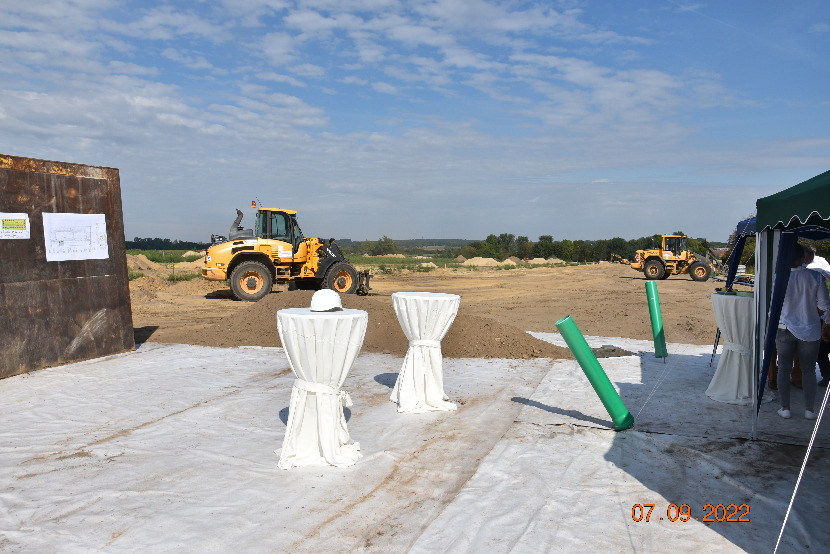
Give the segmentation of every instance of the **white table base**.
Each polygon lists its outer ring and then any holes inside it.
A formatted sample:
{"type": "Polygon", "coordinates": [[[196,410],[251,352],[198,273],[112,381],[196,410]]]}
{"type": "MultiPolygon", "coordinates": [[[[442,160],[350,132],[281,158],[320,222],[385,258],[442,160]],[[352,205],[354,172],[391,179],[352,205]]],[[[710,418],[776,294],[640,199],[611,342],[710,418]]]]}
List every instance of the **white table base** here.
{"type": "Polygon", "coordinates": [[[422,413],[432,411],[450,411],[458,409],[444,393],[443,380],[442,355],[440,342],[448,331],[456,316],[460,301],[460,296],[452,294],[417,292],[399,292],[392,295],[395,312],[404,333],[410,341],[406,355],[391,395],[389,399],[398,405],[398,412],[413,413],[422,413]]]}
{"type": "Polygon", "coordinates": [[[359,310],[343,310],[331,312],[312,312],[308,309],[295,309],[278,310],[277,317],[279,334],[292,370],[297,378],[292,389],[287,426],[278,466],[283,469],[301,466],[329,466],[344,467],[353,465],[361,457],[359,443],[351,441],[343,408],[353,405],[349,395],[340,389],[362,346],[368,321],[367,312],[359,310]]]}

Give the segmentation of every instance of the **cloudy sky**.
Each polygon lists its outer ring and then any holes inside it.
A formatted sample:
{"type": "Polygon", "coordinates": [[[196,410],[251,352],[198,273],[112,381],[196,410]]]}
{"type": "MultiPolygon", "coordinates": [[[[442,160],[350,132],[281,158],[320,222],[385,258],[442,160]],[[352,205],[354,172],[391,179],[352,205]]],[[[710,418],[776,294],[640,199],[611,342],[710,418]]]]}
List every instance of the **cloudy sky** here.
{"type": "Polygon", "coordinates": [[[756,200],[830,169],[830,14],[824,0],[686,2],[678,0],[608,1],[384,0],[0,0],[0,153],[120,168],[126,236],[208,240],[211,233],[226,233],[238,206],[252,222],[251,200],[258,198],[264,206],[297,209],[305,235],[370,240],[381,237],[482,239],[491,233],[576,239],[631,238],[681,230],[693,236],[725,241],[737,221],[754,212],[756,200]]]}

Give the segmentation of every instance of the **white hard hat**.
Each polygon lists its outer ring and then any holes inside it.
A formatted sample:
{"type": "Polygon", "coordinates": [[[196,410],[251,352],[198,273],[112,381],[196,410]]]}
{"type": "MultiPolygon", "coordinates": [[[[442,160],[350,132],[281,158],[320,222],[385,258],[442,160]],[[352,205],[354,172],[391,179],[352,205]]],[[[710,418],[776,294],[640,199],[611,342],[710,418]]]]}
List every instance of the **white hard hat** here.
{"type": "Polygon", "coordinates": [[[313,294],[310,306],[310,310],[316,312],[337,311],[343,309],[340,296],[336,291],[329,289],[321,289],[313,294]]]}

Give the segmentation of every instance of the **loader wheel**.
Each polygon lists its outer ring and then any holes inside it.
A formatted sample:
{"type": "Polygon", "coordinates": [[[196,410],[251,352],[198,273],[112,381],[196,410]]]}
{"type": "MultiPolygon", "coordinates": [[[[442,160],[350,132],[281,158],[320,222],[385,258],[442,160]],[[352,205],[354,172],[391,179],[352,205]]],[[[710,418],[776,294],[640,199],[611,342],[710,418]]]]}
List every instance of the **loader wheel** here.
{"type": "Polygon", "coordinates": [[[689,272],[692,280],[702,282],[706,281],[711,277],[712,271],[710,266],[701,262],[694,262],[690,267],[689,272]]]}
{"type": "Polygon", "coordinates": [[[261,263],[251,261],[244,262],[235,268],[230,277],[230,286],[234,295],[238,300],[247,301],[258,301],[271,292],[273,281],[270,271],[261,263]]]}
{"type": "Polygon", "coordinates": [[[356,269],[350,264],[345,262],[338,262],[331,266],[327,272],[324,279],[324,287],[340,293],[351,294],[355,292],[358,284],[356,269]]]}
{"type": "Polygon", "coordinates": [[[665,270],[663,266],[659,261],[655,260],[649,260],[644,263],[643,270],[646,280],[658,280],[663,278],[665,274],[665,270]]]}

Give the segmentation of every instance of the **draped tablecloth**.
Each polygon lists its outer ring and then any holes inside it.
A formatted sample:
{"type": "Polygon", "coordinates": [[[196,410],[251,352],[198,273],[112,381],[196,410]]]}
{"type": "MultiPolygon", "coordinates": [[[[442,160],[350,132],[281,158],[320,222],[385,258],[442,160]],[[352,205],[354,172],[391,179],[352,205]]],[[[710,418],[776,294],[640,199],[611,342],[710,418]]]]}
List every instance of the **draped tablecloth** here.
{"type": "Polygon", "coordinates": [[[398,412],[419,413],[431,411],[450,411],[456,409],[456,405],[448,400],[443,389],[442,356],[440,342],[449,330],[456,316],[460,302],[460,296],[452,294],[417,292],[399,292],[392,295],[395,312],[405,335],[409,340],[409,346],[401,369],[392,392],[390,399],[398,404],[398,412]]]}
{"type": "Polygon", "coordinates": [[[365,311],[350,309],[328,312],[315,312],[305,308],[282,309],[277,312],[278,332],[296,380],[292,389],[286,432],[278,465],[283,469],[300,466],[315,465],[351,466],[361,457],[359,443],[351,441],[342,407],[352,405],[349,395],[340,389],[362,346],[368,322],[368,315],[365,311]]]}
{"type": "Polygon", "coordinates": [[[713,294],[712,299],[715,318],[723,337],[723,350],[715,373],[706,392],[708,397],[716,401],[735,404],[752,404],[754,395],[752,373],[753,364],[754,316],[755,307],[752,293],[747,292],[734,294],[713,294]]]}

